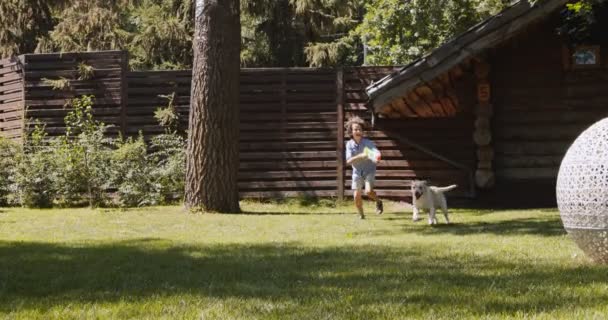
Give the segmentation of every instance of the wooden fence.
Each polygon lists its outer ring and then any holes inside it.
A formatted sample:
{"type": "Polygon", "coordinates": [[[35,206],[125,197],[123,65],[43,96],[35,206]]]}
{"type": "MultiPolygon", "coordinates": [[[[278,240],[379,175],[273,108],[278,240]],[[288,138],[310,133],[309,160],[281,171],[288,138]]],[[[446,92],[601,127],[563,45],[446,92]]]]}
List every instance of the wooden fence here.
{"type": "MultiPolygon", "coordinates": [[[[267,198],[302,196],[330,197],[350,195],[350,169],[344,165],[344,121],[355,114],[369,119],[364,88],[393,71],[393,67],[354,67],[341,69],[289,68],[242,69],[240,80],[240,102],[241,122],[239,188],[242,197],[267,198]]],[[[127,71],[128,57],[123,51],[106,52],[22,55],[20,59],[22,63],[0,68],[6,73],[2,78],[0,107],[2,115],[21,110],[21,116],[14,118],[2,117],[2,135],[19,137],[24,125],[23,118],[44,121],[50,136],[65,133],[63,118],[68,112],[65,105],[69,99],[85,94],[92,94],[96,97],[93,112],[97,119],[113,126],[110,132],[134,135],[141,131],[147,137],[163,131],[152,115],[156,109],[167,105],[168,100],[162,96],[174,95],[174,102],[180,116],[180,128],[187,128],[190,94],[191,71],[127,71]],[[60,91],[53,81],[68,82],[60,91]],[[24,75],[24,92],[20,91],[22,70],[24,75]],[[22,107],[24,101],[27,108],[24,113],[22,107]]],[[[399,141],[382,130],[373,130],[368,133],[384,154],[376,176],[379,196],[404,199],[410,198],[409,186],[412,179],[429,179],[438,184],[458,183],[460,187],[456,194],[467,195],[470,182],[465,172],[399,141]]],[[[443,153],[463,163],[475,165],[475,153],[472,140],[472,117],[460,116],[456,118],[415,119],[383,122],[386,127],[443,153]]]]}
{"type": "Polygon", "coordinates": [[[0,135],[5,137],[18,139],[22,137],[24,103],[23,95],[23,84],[22,65],[17,58],[0,59],[0,135]]]}

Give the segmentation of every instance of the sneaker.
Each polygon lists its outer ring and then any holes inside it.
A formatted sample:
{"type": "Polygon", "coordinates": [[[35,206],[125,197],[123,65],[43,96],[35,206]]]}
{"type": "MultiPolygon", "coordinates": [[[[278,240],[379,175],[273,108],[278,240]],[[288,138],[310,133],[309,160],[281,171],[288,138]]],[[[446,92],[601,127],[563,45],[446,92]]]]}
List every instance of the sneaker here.
{"type": "Polygon", "coordinates": [[[376,214],[382,214],[383,212],[383,202],[380,200],[379,199],[376,203],[376,214]]]}

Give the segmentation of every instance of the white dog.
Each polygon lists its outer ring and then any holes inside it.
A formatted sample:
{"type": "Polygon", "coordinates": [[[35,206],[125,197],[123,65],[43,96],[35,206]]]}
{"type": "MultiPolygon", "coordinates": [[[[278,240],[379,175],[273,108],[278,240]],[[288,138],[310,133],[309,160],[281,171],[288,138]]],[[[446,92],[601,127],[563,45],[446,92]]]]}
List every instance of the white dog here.
{"type": "Polygon", "coordinates": [[[445,192],[455,189],[458,185],[453,185],[442,187],[429,186],[426,181],[413,181],[411,186],[413,210],[413,221],[419,221],[419,211],[422,209],[428,209],[429,213],[428,221],[430,225],[436,224],[437,220],[435,214],[437,207],[441,208],[448,224],[450,223],[448,215],[447,202],[444,193],[445,192]]]}

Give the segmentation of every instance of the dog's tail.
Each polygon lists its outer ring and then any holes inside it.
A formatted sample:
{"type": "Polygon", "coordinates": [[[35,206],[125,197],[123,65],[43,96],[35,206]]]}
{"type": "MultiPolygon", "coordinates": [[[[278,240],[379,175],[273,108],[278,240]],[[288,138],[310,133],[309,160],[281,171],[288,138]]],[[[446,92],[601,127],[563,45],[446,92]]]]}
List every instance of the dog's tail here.
{"type": "Polygon", "coordinates": [[[446,192],[454,189],[458,186],[455,184],[452,185],[444,187],[436,187],[435,190],[437,192],[446,192]]]}

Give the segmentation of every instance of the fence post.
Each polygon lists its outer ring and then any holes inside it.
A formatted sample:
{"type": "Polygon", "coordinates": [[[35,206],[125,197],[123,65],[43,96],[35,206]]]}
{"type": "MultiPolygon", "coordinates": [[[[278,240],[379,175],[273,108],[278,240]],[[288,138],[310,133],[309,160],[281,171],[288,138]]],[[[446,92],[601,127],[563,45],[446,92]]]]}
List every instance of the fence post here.
{"type": "Polygon", "coordinates": [[[128,71],[128,62],[129,58],[128,51],[122,51],[121,58],[121,78],[120,82],[121,92],[120,115],[120,131],[125,138],[126,138],[128,121],[127,117],[128,95],[128,86],[127,79],[126,75],[128,71]]]}
{"type": "Polygon", "coordinates": [[[344,71],[342,67],[338,67],[336,71],[336,95],[337,119],[336,123],[337,127],[336,148],[337,170],[337,197],[340,202],[344,199],[344,148],[344,77],[344,71]]]}

